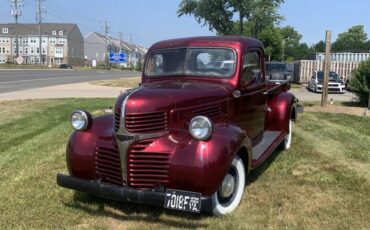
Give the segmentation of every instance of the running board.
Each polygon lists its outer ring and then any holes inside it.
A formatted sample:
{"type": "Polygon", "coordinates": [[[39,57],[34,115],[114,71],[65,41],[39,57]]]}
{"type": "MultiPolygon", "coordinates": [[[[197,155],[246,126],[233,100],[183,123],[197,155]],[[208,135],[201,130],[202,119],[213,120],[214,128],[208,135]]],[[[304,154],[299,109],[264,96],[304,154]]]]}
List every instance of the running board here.
{"type": "Polygon", "coordinates": [[[260,143],[253,147],[252,152],[252,168],[254,168],[261,164],[275,149],[281,142],[283,140],[284,136],[282,132],[278,131],[265,131],[263,135],[263,139],[260,143]]]}

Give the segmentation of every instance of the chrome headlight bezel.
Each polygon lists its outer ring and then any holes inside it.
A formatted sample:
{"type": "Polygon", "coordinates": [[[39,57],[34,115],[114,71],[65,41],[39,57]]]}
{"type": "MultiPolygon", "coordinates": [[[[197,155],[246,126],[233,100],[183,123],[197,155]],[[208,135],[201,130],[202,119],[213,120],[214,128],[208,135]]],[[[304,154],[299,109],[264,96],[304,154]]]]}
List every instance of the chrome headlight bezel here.
{"type": "Polygon", "coordinates": [[[72,112],[70,119],[71,124],[74,129],[78,131],[83,131],[87,129],[89,125],[91,116],[88,112],[81,110],[74,110],[76,111],[72,112]]]}
{"type": "Polygon", "coordinates": [[[196,116],[192,118],[189,124],[189,131],[192,137],[197,140],[203,141],[207,140],[211,137],[213,130],[213,125],[210,119],[204,116],[196,116]]]}

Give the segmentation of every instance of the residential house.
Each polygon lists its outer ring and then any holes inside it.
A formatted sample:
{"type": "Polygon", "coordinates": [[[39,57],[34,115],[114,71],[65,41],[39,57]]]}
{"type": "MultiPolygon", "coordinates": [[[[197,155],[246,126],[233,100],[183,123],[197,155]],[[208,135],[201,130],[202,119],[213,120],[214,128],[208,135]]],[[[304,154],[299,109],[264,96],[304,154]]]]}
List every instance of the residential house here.
{"type": "Polygon", "coordinates": [[[76,24],[62,23],[43,23],[41,27],[41,50],[40,50],[39,37],[39,24],[34,24],[11,23],[7,24],[0,24],[0,50],[5,52],[0,52],[0,60],[5,60],[8,62],[15,62],[17,57],[16,44],[16,37],[18,34],[18,53],[23,59],[23,64],[35,64],[40,63],[40,52],[42,58],[41,62],[46,65],[58,65],[62,64],[79,65],[83,64],[83,52],[84,47],[83,42],[83,37],[77,25],[76,24]]]}
{"type": "Polygon", "coordinates": [[[85,37],[84,42],[84,49],[85,59],[90,62],[94,59],[101,63],[105,62],[106,58],[107,52],[119,53],[121,52],[127,54],[127,64],[135,66],[140,62],[144,61],[145,54],[147,53],[147,49],[141,46],[117,39],[110,36],[106,36],[102,34],[95,32],[91,32],[85,37]]]}

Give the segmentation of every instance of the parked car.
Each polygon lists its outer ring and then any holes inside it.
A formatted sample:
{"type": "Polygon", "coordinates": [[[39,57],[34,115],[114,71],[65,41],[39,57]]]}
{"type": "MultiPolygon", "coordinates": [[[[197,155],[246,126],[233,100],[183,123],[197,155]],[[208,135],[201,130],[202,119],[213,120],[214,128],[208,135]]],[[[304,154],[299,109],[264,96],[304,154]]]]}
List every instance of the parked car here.
{"type": "Polygon", "coordinates": [[[59,65],[59,68],[64,69],[72,69],[74,68],[70,65],[66,64],[63,64],[59,65]]]}
{"type": "MultiPolygon", "coordinates": [[[[336,72],[330,71],[329,74],[328,92],[331,93],[345,93],[345,84],[341,78],[340,78],[336,72]]],[[[308,89],[316,93],[321,93],[322,91],[323,85],[324,75],[323,71],[315,71],[312,76],[308,83],[308,89]]]]}
{"type": "Polygon", "coordinates": [[[286,64],[283,62],[267,62],[266,65],[266,72],[267,80],[276,84],[280,84],[286,81],[288,82],[289,89],[290,87],[292,76],[292,72],[288,70],[286,64]]]}
{"type": "Polygon", "coordinates": [[[287,90],[287,82],[277,85],[265,80],[264,48],[261,42],[253,38],[224,36],[176,39],[155,43],[149,50],[145,61],[141,86],[128,90],[118,97],[114,109],[114,113],[94,118],[88,111],[77,110],[71,114],[71,124],[75,130],[68,141],[66,153],[67,167],[70,175],[57,174],[57,183],[63,187],[125,202],[155,205],[170,209],[193,212],[205,211],[217,215],[227,214],[236,209],[243,197],[246,177],[250,171],[261,165],[276,148],[288,149],[291,145],[292,131],[292,121],[296,119],[296,98],[287,90]],[[218,61],[229,65],[225,68],[208,63],[218,61]]]}

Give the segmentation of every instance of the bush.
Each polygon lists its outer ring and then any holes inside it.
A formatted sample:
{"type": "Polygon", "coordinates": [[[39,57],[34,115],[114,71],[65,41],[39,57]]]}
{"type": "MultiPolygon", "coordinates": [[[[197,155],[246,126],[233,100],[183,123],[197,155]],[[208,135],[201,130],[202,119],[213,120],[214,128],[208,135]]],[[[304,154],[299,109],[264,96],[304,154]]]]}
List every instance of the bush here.
{"type": "Polygon", "coordinates": [[[358,101],[362,104],[368,107],[370,80],[370,58],[366,61],[361,63],[358,68],[354,71],[354,74],[352,78],[349,82],[349,88],[356,94],[358,101]]]}

